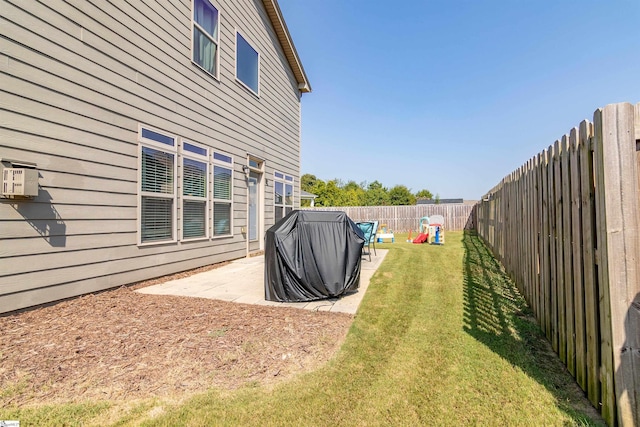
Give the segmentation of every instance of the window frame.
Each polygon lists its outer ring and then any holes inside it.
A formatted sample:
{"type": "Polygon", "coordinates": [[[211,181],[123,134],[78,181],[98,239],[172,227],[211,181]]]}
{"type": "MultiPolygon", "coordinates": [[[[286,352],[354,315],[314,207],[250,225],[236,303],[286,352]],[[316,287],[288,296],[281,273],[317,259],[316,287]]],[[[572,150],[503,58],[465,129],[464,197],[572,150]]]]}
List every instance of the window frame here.
{"type": "Polygon", "coordinates": [[[210,199],[209,195],[211,163],[209,159],[209,148],[200,144],[182,138],[180,146],[180,159],[181,171],[180,176],[181,192],[180,196],[181,200],[181,214],[179,219],[180,223],[180,240],[185,242],[209,239],[210,233],[209,217],[210,215],[210,199]],[[184,190],[185,167],[183,161],[186,159],[202,162],[205,166],[205,193],[204,197],[185,195],[184,190]],[[204,236],[188,237],[184,236],[185,201],[205,201],[204,236]],[[190,151],[184,147],[188,144],[205,151],[205,154],[200,154],[190,151]]]}
{"type": "Polygon", "coordinates": [[[235,42],[235,77],[236,81],[258,98],[260,97],[261,80],[260,75],[261,61],[261,57],[260,53],[248,39],[236,28],[235,35],[236,33],[235,42]],[[238,59],[239,49],[238,37],[241,37],[248,46],[256,53],[257,57],[256,71],[257,75],[256,82],[257,87],[255,91],[249,84],[244,82],[238,75],[238,69],[239,63],[238,59]]]}
{"type": "Polygon", "coordinates": [[[177,192],[178,188],[177,184],[178,180],[178,137],[167,132],[159,130],[150,126],[138,124],[138,179],[137,188],[138,192],[137,241],[139,246],[156,245],[174,243],[178,242],[177,229],[177,192]],[[143,181],[143,147],[173,155],[173,177],[172,194],[143,191],[142,187],[143,181]],[[142,225],[143,221],[143,198],[153,198],[170,199],[172,202],[171,217],[171,239],[161,240],[143,241],[142,225]],[[147,137],[143,136],[143,130],[150,131],[173,140],[173,144],[169,145],[147,137]]]}
{"type": "Polygon", "coordinates": [[[210,174],[211,178],[211,188],[208,195],[210,196],[211,204],[211,218],[209,222],[211,229],[211,239],[228,238],[234,236],[234,160],[232,155],[219,150],[210,149],[211,170],[210,174]],[[215,198],[214,194],[215,188],[215,167],[217,166],[229,169],[231,178],[230,183],[230,199],[223,199],[215,198]],[[230,220],[229,234],[216,234],[215,225],[215,218],[214,211],[216,203],[222,203],[229,204],[230,220]],[[216,154],[226,157],[230,160],[226,161],[220,159],[216,159],[216,154]]]}
{"type": "Polygon", "coordinates": [[[220,48],[221,50],[220,42],[221,42],[220,38],[221,16],[220,7],[211,0],[191,0],[191,62],[218,81],[220,80],[220,48]],[[206,36],[216,46],[215,59],[215,74],[210,72],[195,60],[196,28],[206,36]],[[204,29],[200,24],[196,22],[196,15],[195,17],[196,9],[196,1],[200,1],[205,2],[212,6],[217,11],[217,26],[216,31],[217,33],[215,38],[204,29]]]}
{"type": "Polygon", "coordinates": [[[291,208],[291,212],[295,207],[295,199],[294,188],[295,180],[293,176],[280,172],[276,170],[273,174],[274,186],[273,184],[274,190],[273,200],[274,202],[274,221],[276,222],[285,217],[289,212],[287,212],[287,208],[291,208]],[[282,203],[277,203],[276,192],[277,184],[282,183],[282,203]],[[287,205],[286,200],[287,196],[286,195],[287,185],[291,185],[291,203],[287,205]],[[282,216],[278,218],[276,212],[278,207],[282,208],[282,216]]]}

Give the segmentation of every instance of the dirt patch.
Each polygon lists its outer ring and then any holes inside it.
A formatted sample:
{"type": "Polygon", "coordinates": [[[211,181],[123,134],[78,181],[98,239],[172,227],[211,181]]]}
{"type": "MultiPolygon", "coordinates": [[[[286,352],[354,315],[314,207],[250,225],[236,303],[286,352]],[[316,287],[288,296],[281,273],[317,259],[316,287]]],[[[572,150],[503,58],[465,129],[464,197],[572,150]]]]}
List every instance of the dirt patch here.
{"type": "Polygon", "coordinates": [[[80,297],[49,306],[0,317],[0,407],[88,400],[118,400],[186,395],[214,387],[233,389],[250,382],[268,384],[288,378],[298,372],[310,370],[329,360],[340,346],[353,319],[353,315],[279,307],[257,306],[198,298],[139,294],[133,290],[204,270],[199,269],[105,292],[80,297]]]}

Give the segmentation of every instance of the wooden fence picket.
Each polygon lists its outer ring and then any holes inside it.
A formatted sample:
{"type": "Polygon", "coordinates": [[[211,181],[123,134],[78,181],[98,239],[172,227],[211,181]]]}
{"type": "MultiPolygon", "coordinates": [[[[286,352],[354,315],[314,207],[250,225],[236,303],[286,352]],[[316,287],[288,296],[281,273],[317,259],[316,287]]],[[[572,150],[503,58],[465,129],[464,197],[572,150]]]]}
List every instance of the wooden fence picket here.
{"type": "Polygon", "coordinates": [[[548,191],[547,195],[549,208],[547,221],[549,222],[549,272],[550,276],[546,296],[548,308],[549,336],[554,351],[559,352],[558,343],[557,306],[557,284],[558,278],[557,269],[558,249],[557,236],[559,222],[556,213],[558,209],[557,202],[557,198],[560,193],[561,187],[557,179],[560,171],[556,172],[557,153],[560,146],[556,143],[548,148],[550,153],[548,168],[548,180],[547,178],[548,191]]]}
{"type": "Polygon", "coordinates": [[[570,178],[570,149],[568,136],[564,135],[561,140],[562,148],[561,164],[562,182],[562,222],[563,224],[561,240],[563,248],[562,270],[563,274],[563,288],[560,292],[564,297],[563,301],[564,307],[560,306],[558,311],[564,311],[563,319],[564,323],[564,336],[566,351],[566,364],[570,373],[575,377],[575,317],[573,287],[573,260],[572,235],[571,188],[573,184],[570,178]]]}
{"type": "Polygon", "coordinates": [[[534,190],[532,196],[533,214],[533,218],[532,222],[533,226],[533,250],[535,255],[533,260],[534,266],[534,273],[528,295],[525,296],[530,303],[529,303],[536,317],[538,316],[538,310],[537,293],[539,286],[541,274],[540,255],[540,236],[541,232],[539,220],[541,205],[539,201],[540,188],[539,183],[539,171],[540,155],[538,155],[533,158],[533,168],[532,185],[534,190]]]}
{"type": "Polygon", "coordinates": [[[581,222],[582,218],[581,213],[582,206],[581,199],[580,167],[578,154],[579,136],[579,128],[573,128],[570,133],[569,142],[569,155],[571,190],[570,188],[571,204],[571,230],[570,234],[572,259],[572,284],[574,319],[573,317],[575,368],[575,376],[576,380],[583,390],[586,390],[586,349],[585,342],[586,338],[584,304],[584,292],[582,270],[582,243],[581,232],[583,228],[581,222]]]}
{"type": "Polygon", "coordinates": [[[548,301],[548,296],[550,292],[551,286],[552,265],[551,260],[555,258],[555,245],[552,240],[551,219],[550,210],[552,198],[549,191],[549,174],[552,150],[552,146],[543,152],[543,159],[541,167],[542,181],[542,199],[543,213],[541,219],[543,227],[543,246],[544,254],[543,258],[545,271],[545,276],[541,284],[539,299],[540,300],[541,314],[539,322],[548,340],[553,343],[550,325],[550,305],[548,301]]]}
{"type": "Polygon", "coordinates": [[[546,217],[547,202],[546,197],[546,180],[545,176],[546,164],[546,150],[537,155],[539,159],[538,166],[538,225],[540,232],[539,242],[540,266],[540,276],[538,286],[534,291],[535,301],[538,307],[538,316],[537,314],[538,323],[542,325],[545,322],[541,321],[544,315],[544,306],[542,302],[542,297],[543,289],[545,289],[549,280],[549,240],[548,221],[546,217]]]}
{"type": "Polygon", "coordinates": [[[599,301],[597,283],[595,271],[595,254],[596,236],[594,186],[592,145],[591,141],[593,134],[593,125],[586,120],[580,123],[579,139],[580,143],[579,148],[580,165],[582,232],[581,230],[582,248],[583,272],[586,338],[586,344],[587,396],[594,406],[598,406],[601,392],[600,387],[599,369],[600,365],[599,340],[600,333],[599,316],[599,301]]]}
{"type": "Polygon", "coordinates": [[[598,109],[594,114],[594,170],[596,193],[595,203],[597,223],[596,232],[597,247],[596,252],[596,264],[598,268],[600,326],[601,380],[601,413],[606,422],[610,425],[615,424],[615,404],[613,368],[613,355],[611,329],[610,294],[608,288],[602,284],[609,283],[609,278],[607,265],[608,249],[606,243],[606,216],[605,208],[606,200],[604,191],[599,191],[599,189],[605,188],[602,134],[602,110],[598,109]]]}
{"type": "Polygon", "coordinates": [[[559,351],[560,357],[563,362],[566,361],[566,353],[565,342],[559,340],[565,337],[564,321],[564,317],[559,319],[559,316],[564,316],[564,311],[558,312],[559,306],[564,305],[564,300],[563,281],[564,277],[562,269],[563,255],[563,251],[564,247],[561,241],[563,221],[562,220],[562,181],[560,165],[561,147],[560,141],[556,140],[554,144],[554,152],[550,183],[551,193],[553,198],[550,203],[552,219],[552,258],[551,262],[552,266],[552,277],[550,295],[552,339],[552,345],[555,351],[559,351]]]}

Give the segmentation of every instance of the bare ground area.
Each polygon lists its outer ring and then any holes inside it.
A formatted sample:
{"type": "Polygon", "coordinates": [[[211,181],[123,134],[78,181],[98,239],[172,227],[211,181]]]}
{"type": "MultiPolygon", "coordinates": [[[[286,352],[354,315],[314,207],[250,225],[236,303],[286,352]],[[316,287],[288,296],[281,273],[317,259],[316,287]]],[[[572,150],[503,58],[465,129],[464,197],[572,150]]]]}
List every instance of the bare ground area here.
{"type": "Polygon", "coordinates": [[[353,318],[350,314],[313,311],[292,308],[249,305],[197,298],[139,294],[135,289],[194,273],[198,270],[143,282],[136,285],[84,296],[48,306],[0,317],[0,406],[24,406],[75,401],[96,400],[118,401],[152,397],[178,397],[215,387],[233,389],[248,383],[272,384],[299,372],[313,369],[331,358],[342,343],[353,318]]]}

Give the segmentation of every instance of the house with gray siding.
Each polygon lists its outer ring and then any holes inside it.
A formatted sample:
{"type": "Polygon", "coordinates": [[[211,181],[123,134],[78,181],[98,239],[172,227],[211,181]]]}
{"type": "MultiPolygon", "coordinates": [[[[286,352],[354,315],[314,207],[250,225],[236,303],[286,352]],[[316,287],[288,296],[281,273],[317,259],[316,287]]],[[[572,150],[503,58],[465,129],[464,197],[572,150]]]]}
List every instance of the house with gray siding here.
{"type": "Polygon", "coordinates": [[[311,89],[276,0],[147,0],[125,1],[66,0],[46,1],[0,0],[0,157],[3,185],[0,197],[0,312],[6,312],[250,255],[262,251],[264,231],[300,203],[300,96],[311,89]],[[21,187],[24,175],[33,180],[21,187]]]}

